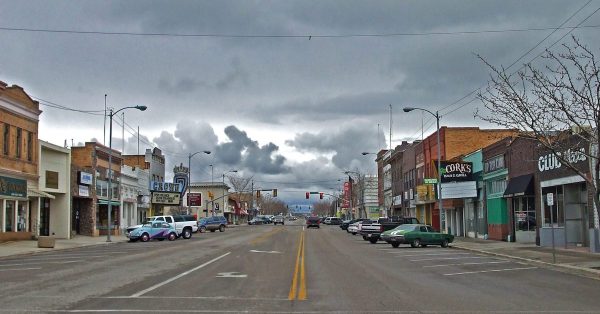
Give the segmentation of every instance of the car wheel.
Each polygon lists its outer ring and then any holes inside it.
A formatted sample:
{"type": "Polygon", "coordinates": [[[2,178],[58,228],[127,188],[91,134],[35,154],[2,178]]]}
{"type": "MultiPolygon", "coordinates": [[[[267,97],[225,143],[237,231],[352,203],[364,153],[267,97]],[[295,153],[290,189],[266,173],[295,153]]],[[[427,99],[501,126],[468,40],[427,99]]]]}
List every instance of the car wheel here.
{"type": "Polygon", "coordinates": [[[225,226],[224,225],[220,225],[219,230],[220,232],[224,232],[225,230],[225,226]]]}
{"type": "Polygon", "coordinates": [[[168,240],[170,241],[174,241],[177,237],[175,233],[173,232],[171,232],[168,236],[168,240]]]}
{"type": "Polygon", "coordinates": [[[129,239],[129,242],[137,242],[137,239],[129,239]]]}
{"type": "Polygon", "coordinates": [[[441,247],[446,248],[447,248],[449,243],[447,239],[444,239],[441,244],[441,247]]]}
{"type": "Polygon", "coordinates": [[[420,246],[424,248],[428,246],[426,244],[422,244],[422,245],[420,246]]]}
{"type": "Polygon", "coordinates": [[[393,248],[398,248],[400,244],[401,243],[396,242],[392,242],[391,244],[393,248]]]}
{"type": "Polygon", "coordinates": [[[369,241],[371,244],[376,244],[378,240],[377,238],[370,238],[369,241]]]}
{"type": "Polygon", "coordinates": [[[199,228],[199,232],[202,233],[206,232],[206,226],[202,226],[199,228]]]}
{"type": "Polygon", "coordinates": [[[416,248],[421,246],[421,244],[420,239],[414,239],[411,244],[411,247],[416,248]]]}
{"type": "Polygon", "coordinates": [[[140,240],[143,242],[148,242],[150,239],[149,234],[145,233],[140,237],[140,240]]]}
{"type": "Polygon", "coordinates": [[[192,237],[192,233],[190,229],[189,228],[185,228],[183,231],[182,236],[184,239],[190,239],[192,237]]]}

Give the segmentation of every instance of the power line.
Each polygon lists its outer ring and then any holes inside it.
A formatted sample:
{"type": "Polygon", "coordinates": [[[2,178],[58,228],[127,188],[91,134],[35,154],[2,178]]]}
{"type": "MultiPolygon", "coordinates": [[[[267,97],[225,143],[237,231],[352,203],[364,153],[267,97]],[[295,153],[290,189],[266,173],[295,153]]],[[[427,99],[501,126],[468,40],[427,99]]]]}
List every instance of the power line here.
{"type": "Polygon", "coordinates": [[[0,31],[24,32],[47,33],[70,34],[93,35],[122,36],[162,37],[212,38],[296,38],[303,39],[324,38],[357,38],[380,37],[403,37],[426,36],[457,35],[508,33],[526,32],[543,31],[565,29],[585,29],[600,28],[600,25],[579,25],[575,26],[548,27],[536,28],[504,29],[494,29],[474,31],[430,32],[422,32],[374,33],[329,34],[302,34],[298,35],[288,34],[233,34],[205,33],[206,34],[161,33],[123,32],[93,31],[87,31],[60,29],[27,28],[11,27],[0,27],[0,31]]]}

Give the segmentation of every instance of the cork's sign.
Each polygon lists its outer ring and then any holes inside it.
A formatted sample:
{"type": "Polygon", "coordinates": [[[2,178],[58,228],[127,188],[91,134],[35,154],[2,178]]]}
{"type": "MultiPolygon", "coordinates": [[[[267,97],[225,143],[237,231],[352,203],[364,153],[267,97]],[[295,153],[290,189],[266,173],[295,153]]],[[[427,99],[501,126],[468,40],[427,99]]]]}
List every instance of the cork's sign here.
{"type": "Polygon", "coordinates": [[[8,177],[0,176],[0,195],[18,197],[27,197],[27,181],[25,180],[13,178],[8,177]]]}
{"type": "Polygon", "coordinates": [[[152,192],[152,203],[154,204],[175,205],[179,205],[180,203],[181,197],[180,193],[176,192],[176,193],[153,192],[152,192]]]}
{"type": "Polygon", "coordinates": [[[468,162],[452,162],[442,161],[440,166],[441,168],[441,183],[456,182],[473,181],[473,170],[472,163],[468,162]]]}

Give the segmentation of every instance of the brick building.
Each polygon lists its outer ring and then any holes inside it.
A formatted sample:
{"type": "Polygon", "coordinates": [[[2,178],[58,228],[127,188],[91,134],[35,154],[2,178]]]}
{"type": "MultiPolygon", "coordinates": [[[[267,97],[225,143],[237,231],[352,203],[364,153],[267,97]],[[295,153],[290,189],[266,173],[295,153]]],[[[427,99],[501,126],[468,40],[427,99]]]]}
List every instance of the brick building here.
{"type": "Polygon", "coordinates": [[[38,127],[39,117],[42,112],[39,108],[39,103],[28,96],[22,87],[15,85],[9,86],[5,83],[0,81],[0,146],[0,240],[7,240],[30,239],[32,235],[38,234],[40,219],[39,215],[41,206],[44,202],[44,198],[52,196],[39,190],[39,175],[38,171],[39,163],[38,127]]]}
{"type": "MultiPolygon", "coordinates": [[[[73,213],[72,219],[73,230],[79,234],[93,236],[106,235],[108,228],[108,206],[109,202],[108,191],[109,148],[96,142],[86,142],[84,146],[71,148],[72,161],[71,166],[71,193],[73,197],[72,209],[73,213]]],[[[112,183],[111,218],[112,222],[111,229],[113,234],[119,234],[120,216],[120,176],[122,161],[121,152],[112,149],[112,183]]]]}

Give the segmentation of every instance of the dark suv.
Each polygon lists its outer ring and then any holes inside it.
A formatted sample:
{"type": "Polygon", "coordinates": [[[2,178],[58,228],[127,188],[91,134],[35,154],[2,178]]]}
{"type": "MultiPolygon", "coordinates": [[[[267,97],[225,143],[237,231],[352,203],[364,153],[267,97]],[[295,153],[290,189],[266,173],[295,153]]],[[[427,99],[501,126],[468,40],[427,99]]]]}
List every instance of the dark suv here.
{"type": "Polygon", "coordinates": [[[206,230],[210,230],[211,232],[215,232],[217,230],[221,231],[219,232],[224,232],[227,224],[227,219],[223,216],[215,216],[211,217],[201,218],[198,222],[198,230],[201,232],[205,232],[206,230]]]}
{"type": "Polygon", "coordinates": [[[321,220],[320,217],[308,217],[306,220],[306,227],[309,228],[313,227],[320,228],[320,224],[321,220]]]}

